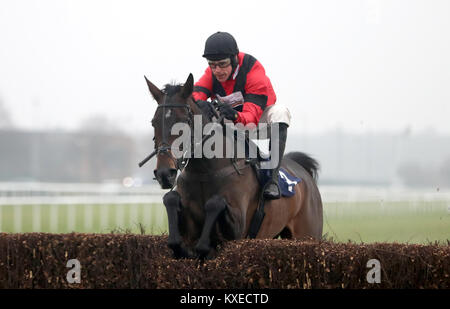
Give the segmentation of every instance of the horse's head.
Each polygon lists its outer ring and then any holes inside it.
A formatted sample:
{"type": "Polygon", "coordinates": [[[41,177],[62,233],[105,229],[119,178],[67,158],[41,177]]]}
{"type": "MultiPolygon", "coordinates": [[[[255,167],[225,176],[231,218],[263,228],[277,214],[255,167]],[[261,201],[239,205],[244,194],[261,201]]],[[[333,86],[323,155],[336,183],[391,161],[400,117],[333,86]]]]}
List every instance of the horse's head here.
{"type": "Polygon", "coordinates": [[[146,78],[147,84],[152,95],[158,104],[156,111],[152,120],[152,125],[154,129],[154,135],[155,149],[157,156],[157,164],[154,173],[157,180],[163,189],[168,189],[174,186],[177,173],[177,159],[172,152],[171,147],[173,142],[179,136],[171,134],[171,129],[175,124],[184,123],[191,126],[193,119],[193,113],[198,111],[191,97],[194,81],[191,73],[184,85],[166,85],[162,91],[158,88],[146,78]]]}

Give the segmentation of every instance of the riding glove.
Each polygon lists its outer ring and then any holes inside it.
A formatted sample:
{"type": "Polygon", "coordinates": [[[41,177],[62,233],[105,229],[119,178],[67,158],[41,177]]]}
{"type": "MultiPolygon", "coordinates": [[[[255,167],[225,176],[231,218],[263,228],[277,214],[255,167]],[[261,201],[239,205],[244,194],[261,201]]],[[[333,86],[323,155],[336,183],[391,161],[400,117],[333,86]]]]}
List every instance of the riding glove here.
{"type": "Polygon", "coordinates": [[[209,119],[212,119],[213,116],[215,116],[213,109],[214,108],[210,102],[202,100],[197,100],[196,103],[197,105],[202,111],[209,119]]]}
{"type": "Polygon", "coordinates": [[[238,118],[238,112],[235,110],[229,105],[225,103],[219,103],[218,107],[219,111],[224,117],[225,118],[234,121],[238,118]]]}

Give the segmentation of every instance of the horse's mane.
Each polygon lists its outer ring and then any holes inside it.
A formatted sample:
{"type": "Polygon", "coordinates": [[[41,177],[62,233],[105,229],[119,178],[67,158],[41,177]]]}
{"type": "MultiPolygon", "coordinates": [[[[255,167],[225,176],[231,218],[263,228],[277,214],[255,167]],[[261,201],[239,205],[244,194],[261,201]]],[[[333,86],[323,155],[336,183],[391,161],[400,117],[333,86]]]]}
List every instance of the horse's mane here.
{"type": "Polygon", "coordinates": [[[170,84],[166,84],[162,90],[168,97],[171,97],[175,95],[180,92],[180,91],[183,86],[182,84],[178,84],[172,83],[170,84]]]}

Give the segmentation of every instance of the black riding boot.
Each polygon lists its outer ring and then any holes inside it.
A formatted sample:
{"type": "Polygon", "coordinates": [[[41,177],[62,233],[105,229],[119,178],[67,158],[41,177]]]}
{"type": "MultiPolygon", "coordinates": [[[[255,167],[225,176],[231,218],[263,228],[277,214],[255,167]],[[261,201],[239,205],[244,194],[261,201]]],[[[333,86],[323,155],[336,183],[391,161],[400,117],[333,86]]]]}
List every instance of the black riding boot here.
{"type": "Polygon", "coordinates": [[[278,182],[278,178],[279,170],[284,153],[287,136],[287,131],[288,125],[284,123],[279,123],[279,132],[278,139],[271,139],[270,143],[271,147],[279,147],[279,158],[277,166],[272,170],[272,178],[269,183],[265,187],[265,189],[263,194],[265,199],[279,199],[281,196],[281,191],[278,182]]]}

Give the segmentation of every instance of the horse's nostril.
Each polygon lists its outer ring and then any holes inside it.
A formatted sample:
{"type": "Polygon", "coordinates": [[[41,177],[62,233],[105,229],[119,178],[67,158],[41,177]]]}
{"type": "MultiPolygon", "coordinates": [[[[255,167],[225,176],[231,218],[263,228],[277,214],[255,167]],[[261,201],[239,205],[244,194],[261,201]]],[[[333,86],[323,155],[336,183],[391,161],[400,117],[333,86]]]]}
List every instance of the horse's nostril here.
{"type": "Polygon", "coordinates": [[[160,168],[155,170],[154,169],[155,178],[163,187],[167,187],[167,186],[171,187],[175,181],[177,174],[177,169],[169,168],[160,168]]]}

